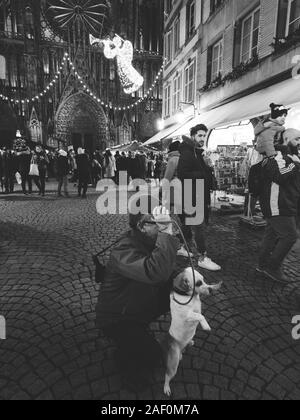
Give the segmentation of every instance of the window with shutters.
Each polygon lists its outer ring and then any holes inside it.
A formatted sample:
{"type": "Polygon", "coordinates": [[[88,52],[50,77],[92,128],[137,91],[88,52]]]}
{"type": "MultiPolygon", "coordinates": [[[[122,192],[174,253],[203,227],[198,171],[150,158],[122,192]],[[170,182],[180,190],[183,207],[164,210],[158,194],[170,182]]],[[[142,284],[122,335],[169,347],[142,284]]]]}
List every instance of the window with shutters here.
{"type": "Polygon", "coordinates": [[[210,55],[211,59],[211,68],[210,81],[214,81],[216,79],[222,74],[223,68],[223,40],[220,40],[215,44],[211,47],[211,51],[210,55]]]}
{"type": "Polygon", "coordinates": [[[174,24],[174,54],[176,55],[180,48],[180,18],[181,17],[177,18],[174,24]]]}
{"type": "Polygon", "coordinates": [[[186,37],[187,40],[193,36],[195,32],[195,0],[191,0],[187,5],[187,14],[186,19],[187,23],[186,26],[187,30],[186,37]]]}
{"type": "Polygon", "coordinates": [[[182,80],[181,72],[180,74],[176,74],[173,84],[173,113],[175,113],[179,110],[180,106],[181,98],[182,80]]]}
{"type": "Polygon", "coordinates": [[[164,98],[165,102],[164,103],[164,117],[166,118],[170,116],[171,104],[171,85],[167,85],[164,91],[164,98]]]}
{"type": "Polygon", "coordinates": [[[171,62],[172,58],[172,30],[170,30],[170,31],[166,33],[165,38],[165,57],[167,61],[167,63],[171,62]]]}
{"type": "Polygon", "coordinates": [[[250,60],[258,54],[259,31],[260,27],[260,8],[258,8],[245,18],[242,22],[241,48],[240,62],[246,62],[250,60]]]}
{"type": "Polygon", "coordinates": [[[187,102],[194,102],[195,92],[195,61],[193,61],[187,66],[185,70],[184,85],[184,101],[187,102]]]}
{"type": "Polygon", "coordinates": [[[300,30],[300,0],[279,0],[278,24],[277,25],[277,38],[284,38],[293,33],[300,30]]]}

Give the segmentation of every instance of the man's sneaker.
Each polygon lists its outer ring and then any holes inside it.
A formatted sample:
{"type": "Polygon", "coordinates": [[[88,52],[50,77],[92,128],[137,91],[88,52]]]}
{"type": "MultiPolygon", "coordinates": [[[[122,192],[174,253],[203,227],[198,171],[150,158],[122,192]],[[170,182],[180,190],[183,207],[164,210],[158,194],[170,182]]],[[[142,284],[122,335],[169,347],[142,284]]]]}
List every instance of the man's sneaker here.
{"type": "Polygon", "coordinates": [[[215,263],[209,258],[206,255],[205,257],[200,259],[198,262],[198,266],[203,269],[210,271],[216,272],[221,270],[221,267],[215,263]]]}
{"type": "Polygon", "coordinates": [[[265,276],[274,281],[282,284],[288,284],[289,280],[281,270],[281,269],[274,270],[269,268],[268,268],[264,270],[264,272],[265,276]]]}
{"type": "Polygon", "coordinates": [[[184,246],[183,245],[179,251],[178,249],[177,256],[183,256],[181,257],[189,258],[189,255],[192,259],[193,255],[194,257],[193,253],[190,252],[189,254],[188,252],[184,246]]]}

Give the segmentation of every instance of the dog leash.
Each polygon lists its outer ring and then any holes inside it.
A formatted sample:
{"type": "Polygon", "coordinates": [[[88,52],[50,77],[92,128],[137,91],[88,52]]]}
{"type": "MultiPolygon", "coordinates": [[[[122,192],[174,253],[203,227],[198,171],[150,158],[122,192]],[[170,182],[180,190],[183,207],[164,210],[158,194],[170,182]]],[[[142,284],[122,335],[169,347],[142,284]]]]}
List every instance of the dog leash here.
{"type": "Polygon", "coordinates": [[[196,283],[195,270],[190,251],[183,233],[181,228],[176,220],[172,217],[171,216],[171,220],[174,225],[175,223],[176,228],[178,229],[181,236],[184,242],[188,255],[193,274],[193,293],[190,298],[186,303],[179,302],[175,297],[173,294],[173,300],[178,304],[182,306],[186,306],[190,304],[192,301],[196,293],[196,283]]]}
{"type": "Polygon", "coordinates": [[[102,255],[110,249],[115,245],[120,242],[123,238],[126,232],[124,232],[120,237],[106,248],[102,250],[97,254],[93,257],[97,257],[96,258],[100,256],[101,255],[102,255]]]}

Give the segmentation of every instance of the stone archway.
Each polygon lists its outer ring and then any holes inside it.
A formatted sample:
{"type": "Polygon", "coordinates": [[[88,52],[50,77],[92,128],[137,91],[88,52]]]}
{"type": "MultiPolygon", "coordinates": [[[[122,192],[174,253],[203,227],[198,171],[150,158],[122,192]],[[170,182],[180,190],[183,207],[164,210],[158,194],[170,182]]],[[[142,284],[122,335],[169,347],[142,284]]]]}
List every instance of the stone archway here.
{"type": "Polygon", "coordinates": [[[82,92],[80,92],[70,96],[63,101],[59,107],[55,117],[56,133],[57,138],[68,146],[73,145],[75,149],[79,147],[83,147],[92,153],[97,148],[101,149],[101,145],[107,140],[107,118],[100,104],[88,95],[82,92]]]}

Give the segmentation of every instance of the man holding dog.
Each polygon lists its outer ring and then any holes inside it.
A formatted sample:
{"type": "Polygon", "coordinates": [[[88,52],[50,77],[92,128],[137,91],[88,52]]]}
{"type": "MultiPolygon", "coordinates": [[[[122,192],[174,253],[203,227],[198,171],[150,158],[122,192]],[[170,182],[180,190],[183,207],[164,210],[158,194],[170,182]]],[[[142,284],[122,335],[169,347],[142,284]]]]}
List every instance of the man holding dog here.
{"type": "Polygon", "coordinates": [[[129,219],[131,231],[124,236],[112,252],[106,271],[105,281],[101,288],[97,308],[97,325],[107,337],[112,339],[117,344],[116,362],[127,387],[135,391],[140,390],[148,385],[152,370],[163,363],[163,355],[161,347],[148,330],[149,324],[170,311],[170,291],[172,287],[170,279],[176,265],[176,256],[179,245],[178,239],[173,236],[173,228],[168,211],[161,207],[157,207],[148,214],[131,214],[129,219]]]}

